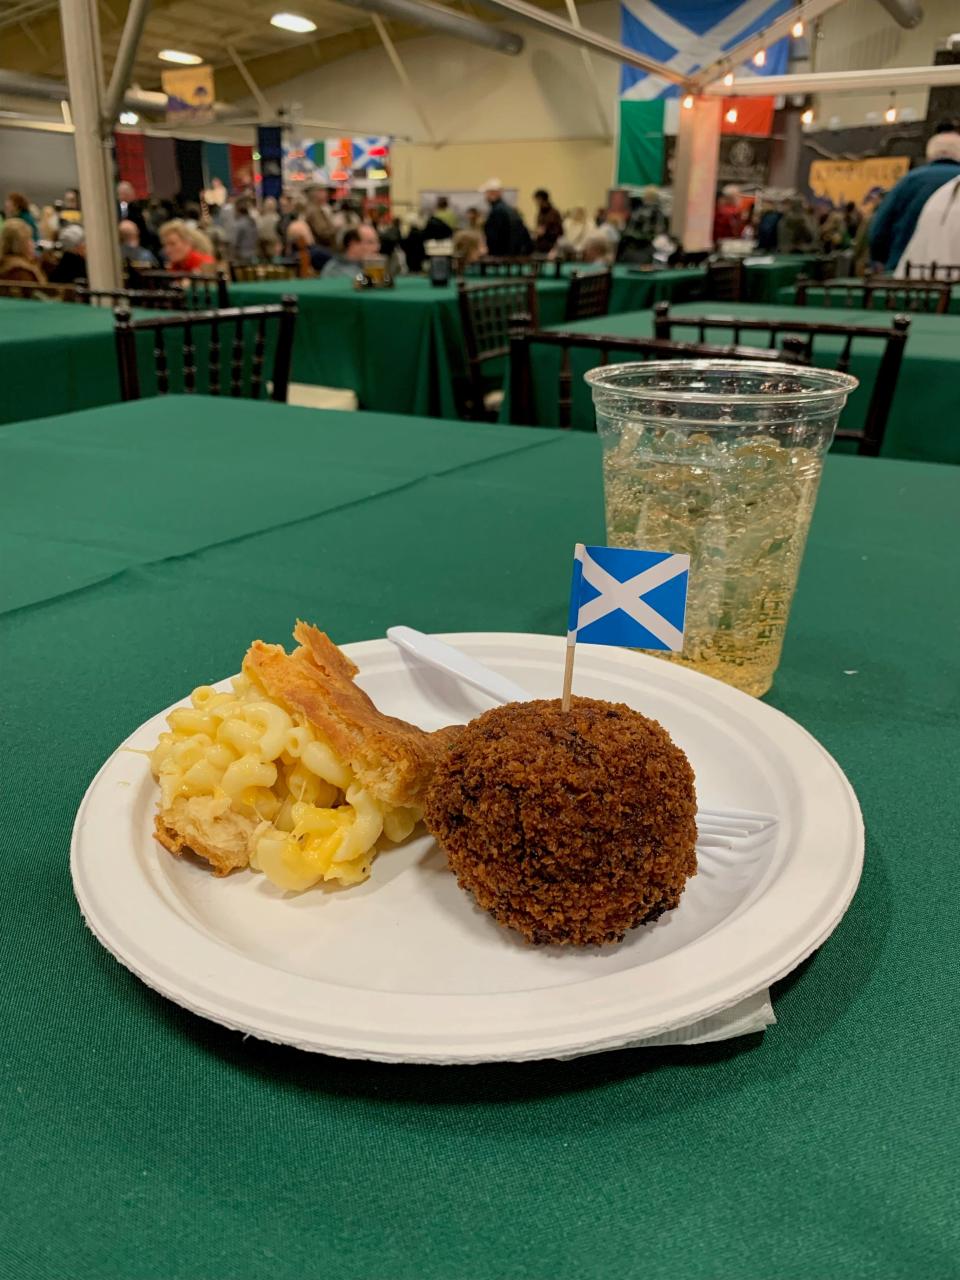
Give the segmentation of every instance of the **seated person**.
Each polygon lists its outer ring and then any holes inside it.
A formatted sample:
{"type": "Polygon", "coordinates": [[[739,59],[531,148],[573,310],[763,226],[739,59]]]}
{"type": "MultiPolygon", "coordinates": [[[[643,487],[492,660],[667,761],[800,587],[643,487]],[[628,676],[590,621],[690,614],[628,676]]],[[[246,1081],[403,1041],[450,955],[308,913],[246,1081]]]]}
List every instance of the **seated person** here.
{"type": "Polygon", "coordinates": [[[60,234],[61,256],[47,276],[51,284],[73,284],[80,280],[85,280],[87,276],[85,233],[81,224],[70,224],[63,227],[60,234]]]}
{"type": "Polygon", "coordinates": [[[357,227],[349,227],[339,236],[340,246],[338,255],[326,263],[321,272],[321,278],[353,278],[361,271],[363,262],[379,253],[380,246],[378,237],[373,228],[365,223],[357,227]]]}
{"type": "Polygon", "coordinates": [[[584,240],[582,248],[582,262],[607,266],[613,263],[616,252],[615,246],[603,231],[594,231],[584,240]]]}
{"type": "Polygon", "coordinates": [[[120,241],[121,255],[125,265],[133,272],[158,268],[159,264],[156,257],[150,250],[141,245],[140,230],[136,223],[128,219],[120,220],[118,231],[120,241]]]}
{"type": "Polygon", "coordinates": [[[482,233],[478,230],[468,229],[462,229],[454,233],[453,241],[454,258],[461,267],[468,266],[476,262],[486,254],[486,247],[482,233]]]}
{"type": "Polygon", "coordinates": [[[171,270],[191,274],[214,274],[215,260],[212,253],[202,251],[196,247],[195,235],[183,220],[175,219],[161,226],[160,235],[167,266],[171,270]]]}
{"type": "Polygon", "coordinates": [[[18,217],[10,217],[0,229],[0,280],[30,284],[45,284],[45,276],[36,262],[34,243],[31,229],[27,223],[18,217]]]}
{"type": "Polygon", "coordinates": [[[325,265],[331,260],[332,256],[328,249],[316,243],[315,235],[306,219],[297,218],[290,223],[287,232],[287,254],[301,263],[305,253],[310,270],[316,273],[321,273],[325,265]]]}

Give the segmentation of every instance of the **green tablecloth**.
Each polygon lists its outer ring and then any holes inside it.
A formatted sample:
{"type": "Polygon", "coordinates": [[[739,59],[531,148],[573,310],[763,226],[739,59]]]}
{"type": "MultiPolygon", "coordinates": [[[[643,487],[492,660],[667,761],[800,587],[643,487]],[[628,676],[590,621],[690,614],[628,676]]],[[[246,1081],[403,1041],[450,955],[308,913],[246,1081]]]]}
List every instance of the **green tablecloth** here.
{"type": "MultiPolygon", "coordinates": [[[[884,456],[929,461],[960,463],[960,320],[950,316],[914,315],[883,449],[884,456]]],[[[714,302],[682,304],[671,309],[672,315],[714,315],[750,317],[785,316],[821,323],[864,323],[866,313],[835,308],[788,308],[714,302]]],[[[559,350],[534,346],[532,356],[538,420],[550,425],[556,424],[559,350]]],[[[864,382],[850,398],[841,422],[854,428],[862,421],[868,394],[880,357],[880,343],[861,340],[855,342],[850,371],[864,382]]],[[[649,311],[610,316],[566,326],[570,331],[632,337],[650,337],[653,333],[653,316],[649,311]]],[[[583,373],[600,362],[592,353],[573,351],[571,361],[574,377],[574,428],[594,431],[595,419],[589,391],[583,380],[583,373]]],[[[819,338],[815,349],[827,365],[839,354],[841,339],[819,338]]],[[[708,332],[708,341],[718,344],[733,343],[733,331],[715,330],[708,332]]],[[[742,345],[765,346],[765,335],[740,334],[742,345]]],[[[677,341],[698,341],[695,330],[678,330],[675,335],[677,341]]],[[[893,313],[870,315],[870,323],[890,325],[893,313]]],[[[503,408],[503,421],[510,421],[509,397],[503,408]]],[[[627,354],[613,353],[612,360],[629,359],[627,354]]]]}
{"type": "Polygon", "coordinates": [[[744,300],[751,302],[776,302],[782,288],[793,283],[799,275],[807,273],[817,260],[816,255],[785,254],[778,255],[759,255],[755,258],[747,258],[744,263],[744,300]]]}
{"type": "MultiPolygon", "coordinates": [[[[363,407],[399,413],[456,416],[452,377],[462,372],[464,360],[455,288],[433,288],[425,277],[401,278],[394,290],[357,292],[348,280],[301,280],[239,284],[230,289],[234,305],[261,305],[293,292],[300,302],[292,370],[294,381],[354,389],[363,407]]],[[[0,424],[116,402],[119,394],[111,312],[100,308],[0,299],[0,424]]],[[[699,269],[666,269],[643,274],[621,266],[615,267],[611,311],[635,310],[662,300],[681,300],[698,293],[704,275],[699,269]]],[[[550,325],[561,322],[570,280],[546,278],[537,282],[541,324],[550,325]]]]}
{"type": "Polygon", "coordinates": [[[642,269],[619,264],[614,266],[610,308],[611,314],[648,308],[661,301],[681,302],[701,296],[705,285],[706,273],[703,267],[642,269]]]}
{"type": "MultiPolygon", "coordinates": [[[[276,301],[289,292],[297,297],[299,306],[292,375],[297,382],[347,388],[356,392],[362,408],[402,413],[454,416],[456,409],[452,388],[452,374],[463,372],[463,351],[455,286],[433,287],[426,277],[400,277],[394,289],[357,291],[349,279],[314,279],[232,285],[231,302],[244,306],[276,301]]],[[[542,324],[556,324],[563,318],[568,281],[547,278],[536,283],[542,324]]]]}
{"type": "Polygon", "coordinates": [[[2,298],[0,302],[0,424],[116,402],[120,395],[113,335],[113,320],[111,311],[89,306],[2,298]]]}
{"type": "Polygon", "coordinates": [[[960,1257],[957,1211],[957,900],[960,878],[951,805],[960,763],[952,670],[959,618],[955,576],[960,474],[951,468],[837,457],[829,459],[773,702],[815,734],[847,770],[864,808],[869,843],[862,885],[837,933],[774,993],[777,1027],[724,1045],[604,1054],[569,1063],[441,1069],[340,1062],[242,1038],[169,1005],[119,966],[84,927],[71,893],[67,854],[73,813],[100,763],[127,733],[194,684],[232,671],[252,636],[285,642],[297,614],[317,620],[342,642],[375,636],[398,619],[426,629],[563,630],[572,542],[603,540],[598,443],[595,436],[176,399],[101,409],[0,432],[0,469],[16,502],[0,507],[0,557],[5,568],[2,822],[7,842],[0,933],[4,1089],[0,1091],[2,1275],[15,1280],[303,1280],[542,1280],[644,1276],[654,1280],[808,1280],[823,1277],[947,1280],[960,1257]]]}
{"type": "MultiPolygon", "coordinates": [[[[822,304],[825,297],[824,288],[815,286],[808,286],[807,291],[808,303],[813,305],[822,304]]],[[[781,288],[776,295],[776,301],[781,304],[794,304],[795,290],[792,286],[787,288],[781,288]]],[[[954,315],[960,314],[960,289],[953,287],[947,313],[954,315]]],[[[886,303],[884,295],[876,294],[873,299],[870,310],[886,310],[886,303]]],[[[843,285],[846,281],[839,279],[832,283],[843,285]]],[[[862,285],[862,281],[850,281],[858,285],[862,285]]],[[[838,298],[837,301],[842,303],[842,299],[838,298]]],[[[835,310],[832,305],[829,310],[835,310]]]]}

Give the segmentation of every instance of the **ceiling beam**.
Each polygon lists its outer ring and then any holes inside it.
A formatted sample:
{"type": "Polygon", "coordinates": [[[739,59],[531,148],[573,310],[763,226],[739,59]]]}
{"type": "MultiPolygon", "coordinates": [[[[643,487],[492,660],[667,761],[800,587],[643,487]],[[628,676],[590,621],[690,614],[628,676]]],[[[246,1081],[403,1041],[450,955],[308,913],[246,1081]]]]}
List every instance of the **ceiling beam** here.
{"type": "MultiPolygon", "coordinates": [[[[798,6],[790,9],[754,35],[725,51],[722,57],[691,75],[690,80],[691,86],[695,92],[701,92],[708,86],[751,59],[753,55],[789,33],[798,20],[808,25],[821,15],[838,4],[842,0],[803,0],[798,6]]],[[[766,81],[772,77],[762,77],[766,81]]]]}
{"type": "Polygon", "coordinates": [[[754,76],[735,81],[731,87],[716,82],[706,88],[707,95],[738,96],[762,96],[819,93],[861,92],[874,90],[884,92],[904,88],[960,85],[960,64],[946,64],[929,67],[888,67],[879,69],[838,72],[806,73],[764,77],[754,76]]]}

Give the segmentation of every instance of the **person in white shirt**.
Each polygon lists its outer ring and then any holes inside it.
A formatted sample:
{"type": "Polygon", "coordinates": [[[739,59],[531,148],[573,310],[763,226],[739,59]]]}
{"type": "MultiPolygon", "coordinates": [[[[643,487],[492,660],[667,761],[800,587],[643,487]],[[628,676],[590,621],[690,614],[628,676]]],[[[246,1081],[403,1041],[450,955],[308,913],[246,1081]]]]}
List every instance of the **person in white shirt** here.
{"type": "Polygon", "coordinates": [[[937,264],[941,267],[960,265],[960,178],[954,178],[938,188],[923,205],[913,233],[898,263],[894,275],[900,279],[906,276],[908,262],[913,267],[937,264]]]}

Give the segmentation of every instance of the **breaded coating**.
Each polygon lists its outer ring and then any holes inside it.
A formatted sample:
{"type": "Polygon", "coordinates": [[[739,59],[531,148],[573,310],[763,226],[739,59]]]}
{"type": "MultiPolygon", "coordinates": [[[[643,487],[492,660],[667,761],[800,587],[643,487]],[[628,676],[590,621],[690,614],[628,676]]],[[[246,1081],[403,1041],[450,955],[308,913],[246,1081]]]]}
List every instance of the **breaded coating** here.
{"type": "Polygon", "coordinates": [[[661,725],[624,705],[577,697],[565,713],[556,699],[514,703],[488,711],[469,724],[438,764],[426,795],[425,822],[443,848],[460,885],[491,915],[535,943],[599,944],[619,942],[629,930],[677,906],[688,877],[696,874],[696,800],[693,769],[661,725]]]}

